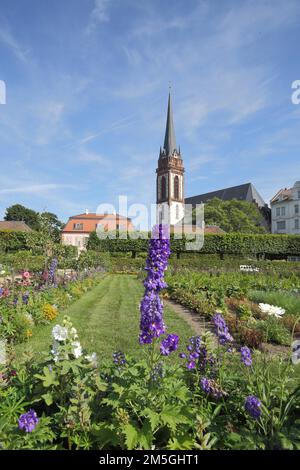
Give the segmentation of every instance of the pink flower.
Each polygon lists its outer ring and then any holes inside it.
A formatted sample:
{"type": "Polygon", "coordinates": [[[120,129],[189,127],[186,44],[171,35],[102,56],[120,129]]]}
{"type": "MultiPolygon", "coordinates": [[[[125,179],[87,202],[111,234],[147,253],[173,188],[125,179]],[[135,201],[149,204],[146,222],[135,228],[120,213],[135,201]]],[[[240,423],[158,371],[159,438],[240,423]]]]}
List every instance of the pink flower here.
{"type": "Polygon", "coordinates": [[[26,280],[30,278],[30,273],[28,271],[24,271],[26,272],[23,272],[22,276],[24,280],[26,280]]]}

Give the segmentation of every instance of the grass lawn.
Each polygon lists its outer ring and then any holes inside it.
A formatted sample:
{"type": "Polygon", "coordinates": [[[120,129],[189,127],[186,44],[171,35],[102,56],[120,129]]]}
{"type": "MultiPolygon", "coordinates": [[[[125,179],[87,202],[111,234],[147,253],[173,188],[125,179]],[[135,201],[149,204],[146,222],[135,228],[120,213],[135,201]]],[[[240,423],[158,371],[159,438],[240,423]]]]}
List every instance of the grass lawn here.
{"type": "MultiPolygon", "coordinates": [[[[51,331],[54,325],[61,322],[64,315],[69,315],[73,324],[77,328],[81,344],[89,353],[95,351],[99,358],[111,358],[112,353],[117,350],[134,355],[141,355],[141,347],[138,342],[139,326],[139,305],[143,290],[142,283],[135,276],[111,274],[102,279],[97,286],[59,315],[56,320],[49,325],[34,328],[32,338],[27,342],[17,346],[17,354],[30,350],[37,356],[48,350],[51,343],[51,331]]],[[[166,306],[164,316],[169,333],[176,333],[180,336],[182,346],[190,336],[195,334],[188,324],[176,315],[172,309],[166,306]]]]}

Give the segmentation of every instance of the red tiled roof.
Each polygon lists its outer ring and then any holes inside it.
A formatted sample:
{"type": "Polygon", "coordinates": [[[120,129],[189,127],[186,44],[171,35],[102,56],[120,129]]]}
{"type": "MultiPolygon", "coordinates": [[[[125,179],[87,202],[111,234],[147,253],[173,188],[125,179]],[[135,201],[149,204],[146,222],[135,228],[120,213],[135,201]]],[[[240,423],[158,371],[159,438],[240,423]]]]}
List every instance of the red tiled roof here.
{"type": "Polygon", "coordinates": [[[128,230],[133,230],[133,225],[130,219],[125,217],[118,214],[99,214],[91,213],[89,214],[82,214],[70,217],[67,223],[62,232],[65,233],[90,233],[96,230],[96,225],[99,224],[103,225],[107,225],[109,230],[113,230],[117,224],[126,225],[128,230]],[[81,224],[83,229],[74,228],[74,224],[81,224]]]}
{"type": "Polygon", "coordinates": [[[114,219],[116,218],[121,220],[125,220],[126,219],[129,221],[131,221],[131,219],[118,214],[105,214],[87,213],[89,214],[84,213],[84,214],[75,215],[70,217],[69,220],[72,219],[95,219],[110,218],[114,219]]]}
{"type": "MultiPolygon", "coordinates": [[[[206,225],[204,229],[204,234],[223,234],[226,232],[218,226],[214,225],[206,225]]],[[[191,225],[184,225],[184,232],[187,233],[202,233],[202,229],[198,227],[191,225]]],[[[182,226],[178,225],[174,225],[176,226],[171,226],[171,232],[176,233],[182,233],[182,226]]]]}
{"type": "Polygon", "coordinates": [[[283,200],[287,200],[292,198],[292,188],[287,189],[286,187],[285,189],[283,189],[279,190],[271,200],[271,203],[277,202],[280,198],[283,200]]]}
{"type": "Polygon", "coordinates": [[[222,234],[226,233],[225,231],[218,226],[216,225],[206,225],[204,231],[205,234],[209,233],[216,234],[222,234]]]}

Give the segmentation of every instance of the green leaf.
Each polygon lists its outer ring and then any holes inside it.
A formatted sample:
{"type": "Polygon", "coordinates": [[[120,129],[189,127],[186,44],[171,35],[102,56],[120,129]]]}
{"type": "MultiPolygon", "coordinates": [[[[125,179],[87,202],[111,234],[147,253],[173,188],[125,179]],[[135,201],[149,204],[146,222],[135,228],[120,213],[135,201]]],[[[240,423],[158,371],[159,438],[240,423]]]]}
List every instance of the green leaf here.
{"type": "Polygon", "coordinates": [[[107,383],[102,380],[101,380],[99,376],[97,376],[95,380],[95,383],[98,389],[98,390],[103,392],[107,390],[107,383]]]}
{"type": "Polygon", "coordinates": [[[52,394],[48,392],[49,393],[47,393],[43,395],[42,396],[42,397],[47,405],[50,406],[53,402],[53,398],[52,394]]]}
{"type": "Polygon", "coordinates": [[[43,371],[44,375],[36,374],[35,377],[38,378],[43,381],[43,386],[46,388],[50,387],[52,385],[58,385],[59,382],[58,381],[56,377],[56,373],[52,370],[45,366],[43,369],[43,371]]]}
{"type": "Polygon", "coordinates": [[[177,406],[168,405],[163,408],[163,409],[161,413],[161,419],[163,423],[169,427],[172,431],[176,430],[178,424],[185,423],[187,422],[187,417],[181,413],[181,408],[177,406]]]}
{"type": "Polygon", "coordinates": [[[93,437],[94,435],[97,439],[97,444],[99,447],[99,449],[101,449],[108,445],[111,447],[117,446],[119,443],[117,432],[118,431],[114,428],[105,424],[102,424],[98,427],[93,429],[92,431],[93,437]]]}
{"type": "Polygon", "coordinates": [[[128,424],[124,426],[123,431],[125,435],[125,441],[127,449],[130,450],[134,449],[137,445],[139,440],[138,430],[133,425],[129,424],[128,424]]]}
{"type": "Polygon", "coordinates": [[[170,450],[186,450],[193,449],[195,448],[195,444],[193,439],[187,434],[169,440],[167,447],[170,450]]]}
{"type": "Polygon", "coordinates": [[[145,408],[142,413],[145,416],[149,419],[151,426],[151,428],[153,432],[155,431],[160,422],[160,415],[161,414],[157,413],[149,408],[145,408]]]}
{"type": "Polygon", "coordinates": [[[151,449],[152,445],[153,438],[153,434],[151,429],[151,425],[149,421],[145,421],[142,429],[139,433],[139,435],[138,439],[140,446],[144,449],[151,449]]]}
{"type": "Polygon", "coordinates": [[[64,375],[68,373],[72,366],[71,366],[70,362],[66,361],[63,361],[62,363],[62,367],[61,374],[64,375]]]}

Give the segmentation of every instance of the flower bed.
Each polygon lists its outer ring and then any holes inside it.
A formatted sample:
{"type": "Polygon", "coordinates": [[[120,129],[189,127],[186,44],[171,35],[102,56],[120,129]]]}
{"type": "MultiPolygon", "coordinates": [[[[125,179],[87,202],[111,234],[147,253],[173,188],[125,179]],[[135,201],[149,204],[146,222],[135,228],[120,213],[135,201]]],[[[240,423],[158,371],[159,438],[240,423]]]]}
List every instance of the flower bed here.
{"type": "MultiPolygon", "coordinates": [[[[235,348],[233,336],[223,315],[215,311],[212,317],[218,347],[214,345],[210,333],[190,338],[188,344],[181,344],[180,332],[170,331],[164,321],[161,291],[166,287],[164,276],[168,264],[169,246],[159,226],[159,239],[151,240],[146,269],[145,290],[140,307],[140,358],[136,360],[119,351],[114,352],[111,362],[103,362],[92,352],[83,350],[76,330],[68,317],[52,328],[52,345],[48,356],[40,362],[29,361],[20,365],[9,358],[0,374],[0,444],[3,449],[119,449],[300,449],[300,390],[297,372],[299,351],[297,347],[289,360],[269,357],[246,346],[235,348]],[[175,355],[179,357],[177,361],[171,361],[175,355]]],[[[264,314],[283,315],[281,311],[263,306],[264,314]]],[[[79,285],[72,284],[72,293],[79,285]]]]}
{"type": "Polygon", "coordinates": [[[239,272],[216,275],[212,274],[189,272],[172,273],[167,276],[169,286],[167,291],[170,298],[208,318],[211,319],[215,309],[221,309],[237,342],[252,347],[260,348],[263,342],[271,342],[287,346],[291,344],[291,334],[300,332],[300,326],[297,322],[300,312],[296,308],[299,302],[298,291],[299,293],[300,280],[298,276],[282,277],[277,274],[269,275],[258,273],[247,273],[239,272]],[[290,302],[285,309],[282,301],[279,306],[275,304],[263,308],[263,302],[256,303],[248,299],[259,299],[259,293],[267,298],[276,289],[278,299],[288,298],[290,302]],[[258,291],[255,297],[254,290],[258,291]],[[293,296],[294,302],[290,301],[293,296]]]}
{"type": "Polygon", "coordinates": [[[18,276],[13,279],[9,278],[0,286],[0,307],[1,311],[0,322],[0,335],[1,339],[7,341],[9,344],[21,342],[31,337],[33,333],[34,326],[48,323],[54,321],[60,311],[64,309],[72,302],[77,299],[89,289],[95,285],[99,276],[99,271],[95,269],[85,270],[82,272],[74,272],[63,275],[57,275],[57,260],[53,259],[48,270],[35,274],[24,271],[18,276]]]}

